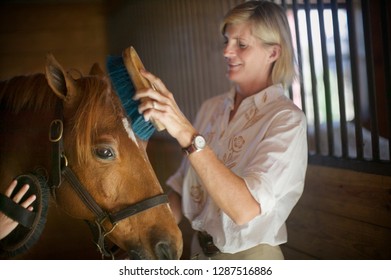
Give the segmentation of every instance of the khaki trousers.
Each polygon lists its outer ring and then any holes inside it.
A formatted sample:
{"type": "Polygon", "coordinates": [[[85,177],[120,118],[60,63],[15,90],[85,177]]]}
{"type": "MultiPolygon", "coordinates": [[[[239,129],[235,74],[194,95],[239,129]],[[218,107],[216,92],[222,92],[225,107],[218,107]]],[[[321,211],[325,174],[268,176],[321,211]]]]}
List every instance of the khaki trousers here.
{"type": "Polygon", "coordinates": [[[279,246],[271,246],[267,244],[261,244],[241,252],[236,253],[232,254],[228,253],[220,253],[212,257],[205,256],[200,245],[196,234],[194,234],[192,239],[191,250],[191,259],[196,260],[284,260],[283,254],[279,246]]]}

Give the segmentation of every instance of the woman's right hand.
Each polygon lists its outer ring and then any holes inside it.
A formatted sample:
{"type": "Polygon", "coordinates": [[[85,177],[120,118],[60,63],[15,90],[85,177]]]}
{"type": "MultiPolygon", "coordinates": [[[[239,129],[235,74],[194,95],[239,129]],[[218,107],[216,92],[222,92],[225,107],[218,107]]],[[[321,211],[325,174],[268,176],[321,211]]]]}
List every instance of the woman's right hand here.
{"type": "Polygon", "coordinates": [[[143,90],[137,91],[133,99],[142,101],[139,107],[139,112],[143,115],[145,120],[148,121],[152,119],[159,121],[167,130],[170,135],[175,138],[182,147],[186,147],[190,145],[192,138],[196,131],[189,120],[184,115],[177,104],[172,93],[170,92],[162,81],[151,73],[144,70],[140,73],[154,86],[156,90],[151,88],[143,90]]]}

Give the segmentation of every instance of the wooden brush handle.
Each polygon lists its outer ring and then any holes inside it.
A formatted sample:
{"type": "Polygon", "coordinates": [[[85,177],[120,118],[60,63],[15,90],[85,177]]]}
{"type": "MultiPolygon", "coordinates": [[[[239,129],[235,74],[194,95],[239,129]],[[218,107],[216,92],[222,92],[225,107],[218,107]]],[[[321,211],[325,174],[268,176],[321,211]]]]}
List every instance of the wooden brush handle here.
{"type": "MultiPolygon", "coordinates": [[[[130,46],[123,51],[122,55],[125,66],[132,81],[136,90],[147,88],[152,88],[156,90],[152,84],[146,79],[141,75],[140,70],[146,70],[142,62],[134,48],[130,46]]],[[[164,125],[155,119],[151,119],[150,121],[159,132],[165,129],[164,125]]]]}

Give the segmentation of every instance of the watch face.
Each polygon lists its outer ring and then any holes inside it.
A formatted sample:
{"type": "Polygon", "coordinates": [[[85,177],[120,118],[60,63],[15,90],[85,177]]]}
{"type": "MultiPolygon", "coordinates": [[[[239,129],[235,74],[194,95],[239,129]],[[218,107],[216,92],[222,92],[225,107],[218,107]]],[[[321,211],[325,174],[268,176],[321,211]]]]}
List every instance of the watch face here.
{"type": "Polygon", "coordinates": [[[195,145],[197,149],[203,149],[205,147],[206,143],[205,138],[200,135],[199,135],[195,137],[194,141],[194,145],[195,145]]]}

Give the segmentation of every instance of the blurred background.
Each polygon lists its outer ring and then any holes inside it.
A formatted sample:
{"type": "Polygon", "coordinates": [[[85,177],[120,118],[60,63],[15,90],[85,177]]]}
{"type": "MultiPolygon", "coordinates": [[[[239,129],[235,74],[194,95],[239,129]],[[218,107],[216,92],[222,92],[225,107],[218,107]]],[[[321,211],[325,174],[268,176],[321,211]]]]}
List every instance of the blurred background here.
{"type": "MultiPolygon", "coordinates": [[[[287,222],[289,241],[282,248],[287,259],[391,259],[391,172],[390,151],[391,111],[390,22],[391,2],[383,0],[277,0],[286,10],[293,35],[300,78],[286,93],[306,114],[308,121],[309,163],[304,194],[287,222]]],[[[225,13],[242,0],[0,0],[0,80],[19,75],[44,71],[46,53],[52,53],[66,69],[76,69],[87,75],[93,63],[98,62],[104,70],[107,55],[120,55],[123,49],[131,45],[135,47],[146,68],[161,78],[173,93],[181,109],[190,120],[194,120],[198,108],[206,98],[225,92],[231,86],[225,77],[225,67],[222,55],[223,41],[218,27],[225,13]]],[[[70,234],[75,242],[67,245],[65,251],[55,251],[56,239],[52,236],[43,236],[54,241],[49,248],[40,248],[35,258],[78,259],[99,257],[90,243],[89,233],[81,221],[69,220],[57,209],[51,216],[60,221],[57,232],[70,234]]],[[[152,164],[163,187],[167,179],[177,168],[182,158],[180,147],[163,131],[154,135],[148,146],[148,153],[152,164]]],[[[192,233],[186,220],[180,225],[184,233],[185,245],[183,259],[188,258],[189,241],[192,233]]]]}

